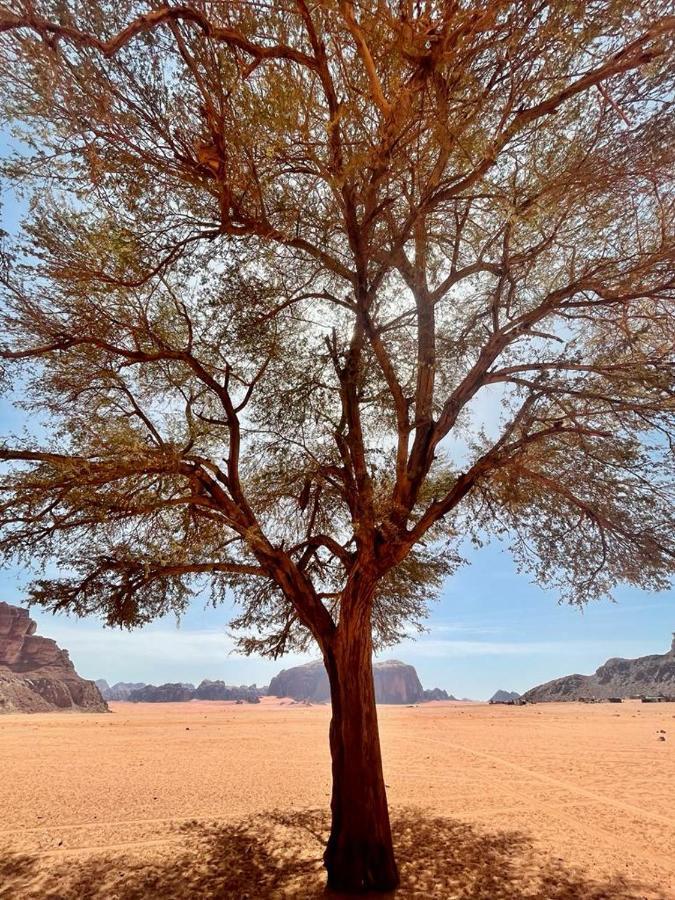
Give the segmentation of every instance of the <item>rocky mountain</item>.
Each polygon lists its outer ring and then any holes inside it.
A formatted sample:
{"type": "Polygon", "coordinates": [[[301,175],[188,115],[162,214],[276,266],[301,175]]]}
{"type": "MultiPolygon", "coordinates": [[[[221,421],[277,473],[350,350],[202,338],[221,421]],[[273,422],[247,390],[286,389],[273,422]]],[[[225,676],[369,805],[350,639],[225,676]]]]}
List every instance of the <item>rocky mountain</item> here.
{"type": "Polygon", "coordinates": [[[100,679],[95,682],[103,698],[107,701],[127,701],[131,691],[140,690],[147,685],[142,682],[134,683],[118,682],[111,686],[104,679],[100,679]]]}
{"type": "MultiPolygon", "coordinates": [[[[194,699],[205,700],[231,700],[252,703],[259,703],[264,692],[255,685],[245,686],[230,686],[221,681],[203,680],[197,688],[192,684],[186,683],[168,683],[157,686],[153,685],[140,685],[135,689],[130,690],[125,697],[119,699],[126,699],[132,702],[186,702],[194,699]]],[[[109,690],[114,691],[117,685],[109,690]]]]}
{"type": "Polygon", "coordinates": [[[490,703],[506,703],[520,699],[520,694],[514,691],[511,692],[498,689],[489,700],[490,703]]]}
{"type": "Polygon", "coordinates": [[[139,689],[131,691],[127,698],[131,702],[184,702],[193,699],[195,692],[195,688],[193,684],[178,683],[167,683],[158,686],[150,685],[146,685],[139,689]]]}
{"type": "Polygon", "coordinates": [[[73,710],[102,712],[107,711],[107,706],[94,682],[82,679],[77,673],[67,651],[59,648],[55,641],[35,634],[37,626],[25,609],[0,602],[0,712],[37,712],[69,709],[73,710]]]}
{"type": "Polygon", "coordinates": [[[194,694],[194,699],[209,700],[239,700],[251,703],[259,703],[262,693],[255,684],[248,686],[231,686],[227,685],[221,680],[212,681],[208,680],[203,680],[197,688],[194,694]]]}
{"type": "Polygon", "coordinates": [[[575,674],[554,680],[531,689],[523,695],[522,699],[531,702],[538,702],[589,699],[607,699],[611,697],[648,696],[666,696],[675,699],[675,633],[670,651],[664,654],[641,657],[634,659],[612,658],[599,667],[593,675],[585,675],[575,674]]]}
{"type": "Polygon", "coordinates": [[[422,699],[424,702],[444,700],[450,700],[455,701],[458,699],[452,695],[447,693],[444,689],[437,688],[427,689],[423,690],[423,695],[422,699]]]}
{"type": "MultiPolygon", "coordinates": [[[[379,704],[409,704],[431,699],[451,699],[445,692],[438,689],[427,693],[435,695],[426,697],[414,667],[395,660],[374,663],[373,671],[376,699],[379,704]]],[[[317,702],[325,702],[331,699],[328,678],[322,661],[314,661],[309,663],[282,671],[271,680],[268,690],[270,695],[317,702]]]]}
{"type": "Polygon", "coordinates": [[[270,695],[280,697],[288,697],[298,700],[309,700],[317,702],[324,702],[330,699],[330,693],[328,677],[322,661],[318,660],[303,665],[283,670],[271,680],[268,690],[270,695]]]}
{"type": "Polygon", "coordinates": [[[414,667],[396,660],[390,660],[373,664],[373,673],[376,701],[383,704],[405,704],[418,702],[424,699],[424,692],[414,667]]]}

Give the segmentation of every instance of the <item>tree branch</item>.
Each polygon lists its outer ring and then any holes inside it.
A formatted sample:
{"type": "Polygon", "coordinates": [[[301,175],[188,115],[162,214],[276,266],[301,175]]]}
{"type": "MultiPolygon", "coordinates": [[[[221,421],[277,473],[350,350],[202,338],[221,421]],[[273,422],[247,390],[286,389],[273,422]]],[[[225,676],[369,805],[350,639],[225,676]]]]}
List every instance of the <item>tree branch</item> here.
{"type": "Polygon", "coordinates": [[[257,60],[280,59],[291,61],[310,69],[316,69],[316,59],[287,45],[280,44],[268,46],[257,44],[236,29],[213,25],[203,12],[192,6],[164,6],[137,17],[116,34],[105,40],[72,26],[52,22],[37,15],[30,10],[22,14],[15,14],[8,10],[0,10],[0,33],[27,28],[43,38],[50,36],[51,42],[64,40],[76,46],[95,49],[107,57],[112,57],[128,43],[140,34],[152,31],[166,23],[182,21],[197,25],[204,35],[214,41],[238,48],[257,60]]]}

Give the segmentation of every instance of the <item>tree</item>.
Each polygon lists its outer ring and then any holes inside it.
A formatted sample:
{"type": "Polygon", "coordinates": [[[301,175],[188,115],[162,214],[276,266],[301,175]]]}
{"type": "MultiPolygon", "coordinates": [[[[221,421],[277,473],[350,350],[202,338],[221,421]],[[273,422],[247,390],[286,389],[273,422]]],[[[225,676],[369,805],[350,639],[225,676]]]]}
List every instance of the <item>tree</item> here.
{"type": "Polygon", "coordinates": [[[243,650],[277,656],[292,647],[318,643],[331,682],[332,830],[324,858],[330,886],[347,891],[386,890],[398,884],[381,763],[371,664],[373,645],[390,643],[423,618],[429,593],[459,564],[462,539],[505,534],[520,565],[577,604],[608,593],[618,581],[662,589],[673,570],[675,522],[673,511],[674,293],[672,55],[675,20],[661,0],[546,3],[530,0],[455,3],[298,0],[163,5],[133,1],[16,0],[0,10],[0,75],[5,86],[4,111],[24,149],[5,164],[5,176],[31,199],[20,243],[4,248],[2,357],[6,376],[18,378],[28,411],[43,418],[42,438],[6,439],[1,548],[9,555],[60,563],[64,577],[35,580],[32,601],[130,627],[186,605],[193,590],[208,581],[216,599],[232,587],[242,608],[235,622],[243,650]],[[500,422],[480,423],[475,404],[486,393],[500,402],[500,422]]]}

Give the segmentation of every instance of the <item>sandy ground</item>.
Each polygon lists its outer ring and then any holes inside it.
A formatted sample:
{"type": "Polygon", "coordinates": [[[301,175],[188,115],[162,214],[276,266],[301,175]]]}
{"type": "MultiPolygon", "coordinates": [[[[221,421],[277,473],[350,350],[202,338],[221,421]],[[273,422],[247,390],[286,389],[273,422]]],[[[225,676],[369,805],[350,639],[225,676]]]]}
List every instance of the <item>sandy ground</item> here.
{"type": "MultiPolygon", "coordinates": [[[[322,896],[321,851],[328,824],[329,766],[327,746],[328,708],[267,700],[257,706],[199,702],[184,704],[112,704],[110,715],[49,714],[0,716],[0,899],[5,900],[133,900],[145,898],[313,898],[322,896]]],[[[520,708],[457,704],[430,704],[412,708],[379,708],[385,769],[403,885],[395,897],[489,900],[628,900],[632,898],[675,898],[675,704],[646,705],[630,702],[620,705],[545,704],[520,708]]]]}

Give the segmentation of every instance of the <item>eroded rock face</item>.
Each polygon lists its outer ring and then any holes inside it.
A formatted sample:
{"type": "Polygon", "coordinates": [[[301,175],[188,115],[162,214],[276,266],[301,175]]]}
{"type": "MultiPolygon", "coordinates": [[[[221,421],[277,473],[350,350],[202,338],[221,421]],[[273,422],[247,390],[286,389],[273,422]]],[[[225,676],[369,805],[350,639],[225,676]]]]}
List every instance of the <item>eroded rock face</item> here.
{"type": "Polygon", "coordinates": [[[634,659],[612,658],[599,667],[593,675],[584,675],[576,674],[557,679],[536,687],[525,693],[522,699],[533,702],[537,702],[591,699],[607,699],[611,697],[650,696],[663,696],[675,699],[675,640],[670,651],[661,655],[652,655],[634,659]]]}
{"type": "Polygon", "coordinates": [[[30,618],[27,610],[0,602],[0,664],[8,667],[15,665],[20,658],[26,636],[33,635],[37,627],[35,622],[30,618]]]}
{"type": "Polygon", "coordinates": [[[37,625],[30,617],[27,610],[0,601],[0,712],[33,712],[69,709],[103,712],[107,710],[107,706],[94,682],[82,679],[77,673],[67,651],[60,649],[54,640],[35,635],[37,625]]]}
{"type": "Polygon", "coordinates": [[[46,667],[50,667],[75,672],[74,667],[69,657],[68,651],[60,649],[54,640],[34,635],[27,635],[24,640],[20,658],[14,666],[15,670],[27,672],[46,667]]]}
{"type": "MultiPolygon", "coordinates": [[[[449,699],[447,694],[436,689],[432,692],[435,696],[427,698],[413,666],[394,660],[376,663],[373,667],[376,701],[385,704],[408,704],[430,699],[449,699]],[[446,695],[441,698],[436,692],[446,695]]],[[[270,683],[268,691],[273,696],[318,702],[326,702],[331,698],[327,674],[322,661],[314,661],[304,665],[281,671],[270,683]]]]}
{"type": "Polygon", "coordinates": [[[389,704],[405,704],[414,703],[424,699],[424,692],[414,667],[395,660],[376,663],[373,668],[376,699],[378,703],[389,704]]]}
{"type": "Polygon", "coordinates": [[[296,700],[308,700],[316,702],[324,702],[330,699],[330,692],[327,674],[322,661],[314,661],[303,665],[283,670],[271,680],[268,691],[270,695],[280,697],[289,697],[296,700]]]}

